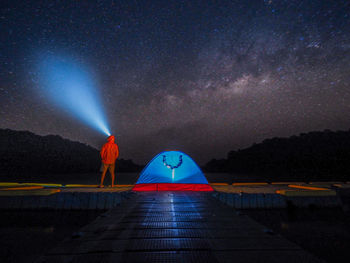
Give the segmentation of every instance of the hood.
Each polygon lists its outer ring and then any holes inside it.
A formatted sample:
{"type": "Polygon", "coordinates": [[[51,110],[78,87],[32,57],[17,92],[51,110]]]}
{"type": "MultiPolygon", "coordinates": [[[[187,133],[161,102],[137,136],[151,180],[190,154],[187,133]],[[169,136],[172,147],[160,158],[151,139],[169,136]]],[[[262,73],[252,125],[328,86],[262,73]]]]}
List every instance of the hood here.
{"type": "Polygon", "coordinates": [[[107,140],[109,142],[114,142],[115,141],[115,137],[112,135],[108,137],[107,140]]]}

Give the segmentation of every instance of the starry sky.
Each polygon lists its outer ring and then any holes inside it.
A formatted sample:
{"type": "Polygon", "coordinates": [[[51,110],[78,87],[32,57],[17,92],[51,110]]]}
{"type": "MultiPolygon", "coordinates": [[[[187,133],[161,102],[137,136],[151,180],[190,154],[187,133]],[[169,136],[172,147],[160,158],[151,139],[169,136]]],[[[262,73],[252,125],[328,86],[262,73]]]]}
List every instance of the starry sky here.
{"type": "Polygon", "coordinates": [[[38,58],[42,54],[62,54],[73,57],[83,65],[89,68],[101,98],[101,104],[112,133],[116,135],[122,158],[131,159],[138,163],[145,164],[159,152],[168,149],[183,150],[201,165],[211,159],[225,157],[228,151],[247,147],[268,138],[296,135],[303,132],[328,129],[335,130],[348,130],[350,126],[350,2],[338,0],[327,1],[309,0],[193,1],[189,0],[149,1],[132,0],[120,1],[87,1],[81,0],[59,1],[4,1],[0,5],[0,127],[18,130],[28,130],[40,135],[55,134],[100,148],[106,139],[105,135],[49,102],[36,81],[38,58]]]}

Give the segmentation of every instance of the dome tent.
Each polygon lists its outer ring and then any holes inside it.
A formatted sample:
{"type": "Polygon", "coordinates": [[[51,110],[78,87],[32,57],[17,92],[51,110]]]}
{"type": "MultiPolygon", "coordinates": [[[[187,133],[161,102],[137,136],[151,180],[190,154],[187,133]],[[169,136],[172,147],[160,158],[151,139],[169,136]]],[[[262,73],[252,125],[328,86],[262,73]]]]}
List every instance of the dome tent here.
{"type": "Polygon", "coordinates": [[[155,156],[142,171],[137,182],[133,188],[133,191],[213,191],[212,187],[209,185],[207,180],[197,164],[185,153],[178,151],[164,151],[155,156]]]}

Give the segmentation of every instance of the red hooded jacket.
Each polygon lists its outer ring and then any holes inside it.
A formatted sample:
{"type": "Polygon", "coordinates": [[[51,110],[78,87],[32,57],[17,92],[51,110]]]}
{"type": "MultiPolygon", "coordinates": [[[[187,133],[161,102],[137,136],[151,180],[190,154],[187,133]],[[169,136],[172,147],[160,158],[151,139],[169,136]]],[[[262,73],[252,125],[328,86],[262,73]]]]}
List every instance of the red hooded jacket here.
{"type": "Polygon", "coordinates": [[[119,155],[119,149],[116,143],[114,142],[115,138],[113,135],[108,137],[108,142],[103,145],[100,152],[101,158],[103,163],[108,164],[114,164],[119,155]]]}

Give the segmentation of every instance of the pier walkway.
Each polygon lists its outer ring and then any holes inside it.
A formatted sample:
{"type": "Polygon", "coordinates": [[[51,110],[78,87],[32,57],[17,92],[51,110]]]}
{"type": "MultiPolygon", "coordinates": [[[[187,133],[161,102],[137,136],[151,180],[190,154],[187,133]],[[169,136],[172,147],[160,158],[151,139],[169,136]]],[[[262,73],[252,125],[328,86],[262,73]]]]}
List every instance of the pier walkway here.
{"type": "MultiPolygon", "coordinates": [[[[322,207],[326,208],[337,207],[342,207],[346,209],[349,195],[350,197],[350,183],[332,182],[305,183],[301,182],[279,182],[273,183],[257,182],[255,183],[236,183],[229,185],[226,183],[212,183],[211,185],[215,191],[214,196],[231,207],[238,209],[266,209],[285,208],[291,205],[298,207],[322,207]]],[[[84,185],[74,184],[68,185],[44,183],[32,183],[0,182],[0,210],[107,210],[116,207],[126,199],[133,195],[131,190],[134,185],[117,185],[114,187],[97,188],[97,185],[84,185]]]]}
{"type": "Polygon", "coordinates": [[[184,263],[189,262],[256,262],[283,263],[294,262],[298,263],[307,262],[322,262],[295,244],[272,232],[240,212],[222,203],[210,194],[191,192],[150,192],[135,194],[132,198],[124,201],[121,205],[111,209],[75,234],[37,260],[39,263],[48,262],[52,263],[65,262],[85,263],[94,262],[180,262],[184,263]]]}

